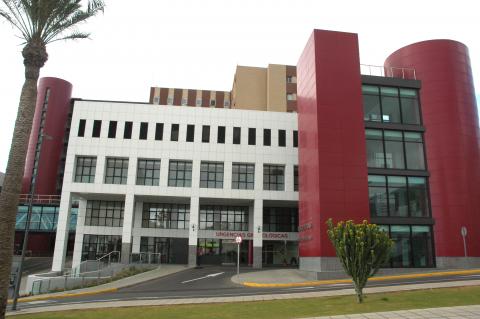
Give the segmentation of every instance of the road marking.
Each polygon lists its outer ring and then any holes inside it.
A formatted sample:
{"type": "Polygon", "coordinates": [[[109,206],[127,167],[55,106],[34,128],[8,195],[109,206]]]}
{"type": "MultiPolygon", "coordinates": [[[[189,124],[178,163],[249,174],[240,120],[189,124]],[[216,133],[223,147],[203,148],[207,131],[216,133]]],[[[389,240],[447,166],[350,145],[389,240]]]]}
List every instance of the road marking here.
{"type": "Polygon", "coordinates": [[[328,286],[335,286],[333,287],[340,286],[350,286],[353,284],[349,284],[343,283],[345,284],[340,283],[338,284],[333,284],[328,286]]]}
{"type": "Polygon", "coordinates": [[[285,289],[288,290],[297,290],[310,289],[314,289],[317,287],[296,287],[292,288],[285,289]]]}
{"type": "Polygon", "coordinates": [[[214,277],[224,274],[224,272],[220,272],[220,273],[209,274],[209,275],[202,277],[189,280],[188,280],[181,282],[183,284],[195,281],[204,279],[212,277],[214,277]]]}
{"type": "Polygon", "coordinates": [[[43,300],[41,301],[32,301],[27,303],[30,305],[35,305],[49,303],[56,302],[52,300],[43,300]]]}

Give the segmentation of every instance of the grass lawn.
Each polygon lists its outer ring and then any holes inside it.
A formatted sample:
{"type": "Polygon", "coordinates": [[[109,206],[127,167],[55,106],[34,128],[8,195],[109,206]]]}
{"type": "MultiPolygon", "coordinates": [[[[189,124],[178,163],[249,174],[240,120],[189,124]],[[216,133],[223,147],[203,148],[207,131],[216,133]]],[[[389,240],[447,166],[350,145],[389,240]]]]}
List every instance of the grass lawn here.
{"type": "Polygon", "coordinates": [[[270,319],[293,318],[357,313],[387,311],[423,308],[480,304],[480,287],[448,288],[367,295],[363,304],[357,304],[354,296],[343,296],[316,298],[295,299],[251,302],[212,304],[164,306],[151,307],[109,308],[94,310],[42,313],[44,314],[15,316],[19,319],[54,319],[58,318],[119,319],[127,318],[144,319],[148,318],[189,319],[197,318],[212,319],[216,318],[229,319],[253,318],[258,319],[266,318],[270,319]]]}

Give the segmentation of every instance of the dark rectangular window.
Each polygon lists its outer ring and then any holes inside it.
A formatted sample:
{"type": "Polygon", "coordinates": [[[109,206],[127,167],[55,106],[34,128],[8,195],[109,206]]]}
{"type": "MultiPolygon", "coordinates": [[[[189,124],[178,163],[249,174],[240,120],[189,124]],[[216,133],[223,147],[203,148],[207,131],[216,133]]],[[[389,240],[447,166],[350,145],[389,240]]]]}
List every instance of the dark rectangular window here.
{"type": "Polygon", "coordinates": [[[128,158],[106,158],[105,184],[126,184],[128,175],[128,158]]]}
{"type": "Polygon", "coordinates": [[[127,121],[126,123],[125,121],[124,132],[124,139],[131,139],[132,134],[132,130],[133,122],[127,121]]]}
{"type": "Polygon", "coordinates": [[[299,131],[295,130],[293,132],[293,147],[298,147],[298,132],[299,131]]]}
{"type": "Polygon", "coordinates": [[[287,146],[286,145],[286,131],[284,130],[278,130],[278,146],[283,147],[287,146]]]}
{"type": "Polygon", "coordinates": [[[117,121],[110,121],[109,124],[108,134],[108,138],[115,138],[116,136],[117,125],[117,121]]]}
{"type": "Polygon", "coordinates": [[[171,133],[170,140],[173,141],[178,141],[179,135],[179,124],[171,124],[171,133]]]}
{"type": "Polygon", "coordinates": [[[155,134],[155,140],[163,140],[163,132],[164,124],[162,123],[156,123],[155,134]]]}
{"type": "Polygon", "coordinates": [[[85,219],[85,225],[92,226],[123,227],[124,201],[110,201],[88,200],[87,205],[85,219]]]}
{"type": "Polygon", "coordinates": [[[78,156],[76,159],[75,175],[74,180],[75,182],[84,183],[92,183],[94,182],[96,167],[96,157],[78,156]]]}
{"type": "Polygon", "coordinates": [[[202,160],[201,164],[200,187],[203,188],[223,188],[224,163],[218,162],[203,162],[202,160]]]}
{"type": "MultiPolygon", "coordinates": [[[[83,236],[82,255],[81,260],[96,260],[100,258],[113,251],[121,251],[122,245],[122,236],[118,235],[91,235],[87,234],[83,236]]],[[[111,254],[111,262],[119,262],[119,254],[111,254]]]]}
{"type": "Polygon", "coordinates": [[[160,160],[148,159],[139,159],[137,166],[137,172],[136,185],[157,186],[159,185],[160,169],[160,160]]]}
{"type": "Polygon", "coordinates": [[[178,229],[188,229],[189,223],[190,208],[188,204],[153,203],[143,203],[142,222],[142,228],[178,229]]]}
{"type": "Polygon", "coordinates": [[[210,126],[206,125],[203,125],[202,128],[202,142],[205,143],[209,143],[210,139],[210,126]]]}
{"type": "Polygon", "coordinates": [[[199,224],[199,229],[206,230],[218,230],[241,231],[248,231],[248,214],[249,208],[246,206],[230,206],[208,205],[200,205],[199,224]]]}
{"type": "Polygon", "coordinates": [[[226,130],[225,126],[218,126],[217,143],[225,144],[225,136],[226,130]]]}
{"type": "Polygon", "coordinates": [[[233,130],[233,144],[240,144],[241,142],[241,128],[239,127],[234,127],[233,130]]]}
{"type": "Polygon", "coordinates": [[[254,190],[254,185],[255,165],[253,164],[237,163],[232,163],[232,189],[247,189],[254,190]]]}
{"type": "Polygon", "coordinates": [[[170,160],[169,165],[168,186],[179,187],[191,187],[192,173],[192,161],[188,161],[170,160]]]}
{"type": "Polygon", "coordinates": [[[294,167],[294,191],[299,191],[299,178],[298,167],[296,164],[294,167]]]}
{"type": "Polygon", "coordinates": [[[263,232],[298,232],[298,208],[294,207],[263,207],[263,232]]]}
{"type": "Polygon", "coordinates": [[[141,122],[140,125],[139,139],[144,140],[146,140],[148,135],[148,123],[146,122],[141,122]]]}
{"type": "Polygon", "coordinates": [[[84,119],[80,119],[79,123],[78,132],[77,136],[80,137],[84,137],[85,132],[86,120],[84,119]]]}
{"type": "Polygon", "coordinates": [[[101,130],[101,126],[102,122],[101,120],[94,120],[92,133],[92,137],[96,137],[96,138],[100,137],[101,130]]]}
{"type": "Polygon", "coordinates": [[[254,128],[249,128],[248,131],[248,145],[256,145],[256,129],[254,128]]]}
{"type": "Polygon", "coordinates": [[[264,173],[263,178],[264,190],[284,191],[285,187],[284,186],[285,168],[283,165],[264,164],[264,173]]]}
{"type": "Polygon", "coordinates": [[[188,142],[194,142],[195,125],[187,125],[187,129],[186,140],[188,142]]]}
{"type": "Polygon", "coordinates": [[[263,138],[264,142],[264,146],[270,146],[271,144],[271,130],[269,129],[264,129],[264,134],[263,138]]]}

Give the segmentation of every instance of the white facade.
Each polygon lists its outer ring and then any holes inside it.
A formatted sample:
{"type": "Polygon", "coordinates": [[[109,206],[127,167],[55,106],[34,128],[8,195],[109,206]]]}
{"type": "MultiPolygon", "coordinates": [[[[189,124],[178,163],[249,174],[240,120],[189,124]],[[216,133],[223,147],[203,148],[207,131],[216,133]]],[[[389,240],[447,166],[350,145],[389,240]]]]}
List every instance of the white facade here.
{"type": "Polygon", "coordinates": [[[264,239],[298,241],[298,233],[263,233],[263,206],[298,206],[298,192],[294,191],[294,166],[298,165],[298,150],[293,145],[293,131],[297,130],[297,113],[270,112],[209,108],[166,106],[117,102],[75,101],[66,160],[52,271],[63,270],[68,234],[69,215],[72,198],[79,198],[79,207],[73,261],[73,268],[81,262],[83,238],[85,234],[122,235],[122,255],[140,252],[140,237],[188,238],[190,264],[195,263],[197,238],[231,238],[237,235],[253,240],[253,263],[257,268],[262,266],[262,243],[264,239]],[[201,230],[199,226],[199,207],[204,204],[241,205],[249,207],[248,231],[201,230]],[[186,229],[142,228],[142,206],[144,202],[165,203],[181,203],[190,205],[190,223],[186,229]],[[115,200],[124,201],[123,227],[85,226],[86,207],[89,200],[115,200]],[[192,161],[191,187],[168,187],[169,160],[183,160],[192,161]],[[159,186],[136,185],[137,159],[160,159],[160,171],[159,186]],[[223,188],[200,188],[200,166],[202,161],[224,163],[223,188]],[[128,177],[125,185],[105,183],[105,164],[108,157],[128,158],[128,177]],[[249,163],[255,165],[254,190],[232,189],[232,163],[249,163]],[[285,166],[283,191],[264,190],[263,184],[264,164],[274,164],[285,166]],[[77,156],[96,156],[95,178],[93,183],[74,183],[77,156]],[[123,139],[125,121],[133,121],[132,139],[123,139]],[[148,134],[146,140],[139,140],[140,122],[148,122],[148,134]],[[217,126],[225,126],[225,144],[217,143],[217,126]],[[116,138],[108,138],[109,121],[117,121],[116,138]],[[155,123],[163,123],[163,140],[155,140],[155,123]],[[241,127],[241,144],[232,144],[234,127],[241,127]],[[263,146],[263,129],[271,129],[271,146],[263,146]],[[210,142],[202,142],[202,128],[205,124],[210,126],[210,142]],[[171,141],[171,124],[179,124],[178,141],[171,141]],[[186,142],[187,125],[194,125],[194,142],[186,142]],[[256,128],[256,145],[248,145],[249,128],[256,128]],[[93,122],[101,121],[100,137],[92,138],[93,122]],[[279,130],[286,130],[286,147],[278,146],[279,130]],[[84,137],[77,137],[81,118],[86,122],[84,137]]]}

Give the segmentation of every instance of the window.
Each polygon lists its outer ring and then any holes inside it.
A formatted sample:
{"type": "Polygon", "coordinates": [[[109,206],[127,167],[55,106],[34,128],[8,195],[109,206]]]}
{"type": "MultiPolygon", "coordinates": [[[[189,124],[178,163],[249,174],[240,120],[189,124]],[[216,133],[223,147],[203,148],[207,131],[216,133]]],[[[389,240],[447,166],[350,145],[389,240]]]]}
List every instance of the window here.
{"type": "Polygon", "coordinates": [[[189,225],[189,218],[190,210],[189,205],[185,204],[154,203],[143,203],[142,220],[142,228],[149,228],[172,229],[188,229],[189,225]]]}
{"type": "Polygon", "coordinates": [[[270,146],[271,144],[271,130],[269,129],[264,129],[264,134],[263,138],[264,142],[264,146],[270,146]]]}
{"type": "Polygon", "coordinates": [[[369,121],[389,123],[421,124],[419,101],[418,98],[417,90],[413,89],[389,87],[382,87],[370,85],[362,85],[364,112],[364,120],[369,121]]]}
{"type": "Polygon", "coordinates": [[[224,102],[224,108],[229,108],[230,106],[230,101],[226,100],[224,102]]]}
{"type": "Polygon", "coordinates": [[[187,98],[182,98],[181,103],[182,106],[186,106],[188,103],[188,102],[187,98]]]}
{"type": "Polygon", "coordinates": [[[105,184],[126,184],[128,175],[128,158],[106,158],[106,165],[105,184]]]}
{"type": "Polygon", "coordinates": [[[187,129],[186,140],[188,142],[194,142],[194,136],[195,126],[193,125],[187,125],[187,129]]]}
{"type": "Polygon", "coordinates": [[[209,143],[210,139],[210,126],[206,125],[203,125],[202,128],[202,142],[205,143],[209,143]]]}
{"type": "Polygon", "coordinates": [[[140,125],[139,139],[142,140],[146,140],[148,135],[148,123],[146,122],[141,122],[140,125]]]}
{"type": "Polygon", "coordinates": [[[169,175],[168,186],[179,187],[191,187],[192,171],[192,162],[188,161],[170,160],[169,165],[169,175]]]}
{"type": "Polygon", "coordinates": [[[116,136],[117,125],[117,121],[110,121],[109,124],[108,134],[108,138],[115,138],[116,136]]]}
{"type": "Polygon", "coordinates": [[[287,76],[287,83],[294,83],[298,82],[296,80],[296,76],[287,76]]]}
{"type": "Polygon", "coordinates": [[[298,232],[298,226],[299,222],[298,215],[298,208],[294,207],[263,207],[263,232],[298,232]]]}
{"type": "Polygon", "coordinates": [[[85,132],[86,120],[84,119],[80,119],[79,124],[77,136],[80,137],[84,137],[85,132]]]}
{"type": "Polygon", "coordinates": [[[287,101],[292,101],[296,100],[296,94],[294,93],[287,93],[287,101]]]}
{"type": "Polygon", "coordinates": [[[298,147],[298,132],[299,131],[295,130],[293,132],[293,147],[296,147],[294,148],[298,147]]]}
{"type": "Polygon", "coordinates": [[[126,123],[125,121],[124,132],[124,139],[131,139],[132,134],[132,130],[133,122],[127,121],[126,123]]]}
{"type": "Polygon", "coordinates": [[[215,107],[216,105],[216,100],[210,100],[210,105],[211,107],[215,107]]]}
{"type": "Polygon", "coordinates": [[[88,200],[87,204],[85,220],[85,226],[95,226],[118,227],[123,227],[124,201],[108,201],[92,200],[88,200]]]}
{"type": "Polygon", "coordinates": [[[381,168],[425,170],[425,161],[423,147],[423,141],[421,133],[415,132],[408,132],[385,130],[380,130],[366,129],[367,163],[368,167],[381,168]]]}
{"type": "Polygon", "coordinates": [[[200,205],[199,224],[199,229],[206,230],[218,230],[241,231],[248,231],[248,207],[240,206],[231,206],[209,205],[200,205]]]}
{"type": "Polygon", "coordinates": [[[278,145],[281,147],[285,147],[286,145],[286,131],[284,130],[278,130],[278,145]]]}
{"type": "Polygon", "coordinates": [[[232,189],[254,189],[254,184],[255,164],[236,163],[232,163],[232,189]]]}
{"type": "MultiPolygon", "coordinates": [[[[90,235],[86,234],[83,238],[82,251],[82,255],[81,260],[95,260],[104,256],[109,253],[113,251],[121,251],[122,245],[122,236],[116,235],[90,235]]],[[[117,254],[112,254],[113,262],[119,262],[117,254]]]]}
{"type": "Polygon", "coordinates": [[[74,181],[80,183],[94,183],[96,167],[96,157],[78,156],[76,159],[76,164],[74,181]]]}
{"type": "Polygon", "coordinates": [[[179,124],[171,124],[171,133],[170,140],[173,141],[178,141],[179,135],[179,124]]]}
{"type": "Polygon", "coordinates": [[[370,211],[372,217],[385,217],[389,216],[396,217],[430,217],[429,207],[429,203],[427,185],[427,181],[425,177],[384,176],[374,175],[368,175],[370,211]]]}
{"type": "Polygon", "coordinates": [[[156,123],[155,132],[155,140],[163,140],[163,132],[164,124],[162,123],[156,123]]]}
{"type": "Polygon", "coordinates": [[[430,226],[410,225],[380,225],[390,236],[394,243],[391,252],[390,259],[387,263],[387,266],[394,267],[434,267],[433,256],[433,248],[432,231],[430,226]]]}
{"type": "MultiPolygon", "coordinates": [[[[32,210],[29,230],[51,231],[56,229],[58,217],[59,210],[59,206],[48,206],[40,205],[42,206],[32,205],[32,210]]],[[[20,205],[17,210],[15,229],[18,230],[25,230],[26,226],[28,210],[28,206],[20,205]]],[[[73,208],[72,213],[73,215],[73,208]]]]}
{"type": "Polygon", "coordinates": [[[200,188],[223,188],[224,164],[219,162],[201,162],[200,181],[200,188]]]}
{"type": "Polygon", "coordinates": [[[197,107],[201,107],[202,105],[202,99],[196,99],[196,105],[197,107]]]}
{"type": "Polygon", "coordinates": [[[249,128],[248,131],[248,145],[255,145],[256,143],[256,129],[254,128],[249,128]]]}
{"type": "Polygon", "coordinates": [[[233,144],[240,144],[241,142],[241,128],[239,127],[234,127],[233,130],[233,144]]]}
{"type": "Polygon", "coordinates": [[[285,167],[282,165],[264,164],[264,173],[263,180],[264,190],[284,191],[284,171],[285,167]]]}
{"type": "Polygon", "coordinates": [[[137,172],[136,185],[159,186],[160,166],[160,160],[139,159],[137,163],[137,172]]]}
{"type": "Polygon", "coordinates": [[[222,144],[226,143],[225,142],[225,134],[226,130],[225,126],[218,126],[217,137],[217,143],[222,144]]]}
{"type": "Polygon", "coordinates": [[[298,167],[296,164],[294,167],[294,191],[299,191],[299,178],[298,167]]]}
{"type": "Polygon", "coordinates": [[[101,125],[102,121],[100,120],[94,120],[92,133],[92,137],[98,138],[99,136],[100,138],[101,129],[101,125]]]}
{"type": "Polygon", "coordinates": [[[174,101],[173,97],[168,97],[167,100],[167,105],[173,105],[173,99],[174,101]]]}

